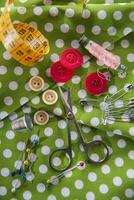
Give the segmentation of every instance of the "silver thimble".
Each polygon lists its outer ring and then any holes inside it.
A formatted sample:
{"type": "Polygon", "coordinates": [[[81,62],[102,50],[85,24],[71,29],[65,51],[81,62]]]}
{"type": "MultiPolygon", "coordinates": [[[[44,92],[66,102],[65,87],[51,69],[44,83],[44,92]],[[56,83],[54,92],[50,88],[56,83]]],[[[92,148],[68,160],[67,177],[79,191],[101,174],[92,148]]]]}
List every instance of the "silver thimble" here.
{"type": "Polygon", "coordinates": [[[13,121],[12,120],[11,126],[14,131],[21,131],[30,130],[31,131],[33,127],[32,119],[31,118],[29,114],[25,114],[25,115],[13,121]]]}

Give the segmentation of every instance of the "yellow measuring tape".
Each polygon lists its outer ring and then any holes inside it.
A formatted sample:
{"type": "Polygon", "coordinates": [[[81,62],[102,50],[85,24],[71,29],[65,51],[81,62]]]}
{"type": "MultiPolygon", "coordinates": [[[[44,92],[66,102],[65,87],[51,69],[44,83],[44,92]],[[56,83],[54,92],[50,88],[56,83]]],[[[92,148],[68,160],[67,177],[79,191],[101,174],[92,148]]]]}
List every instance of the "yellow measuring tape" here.
{"type": "Polygon", "coordinates": [[[41,59],[44,55],[48,54],[48,53],[50,49],[48,40],[36,29],[32,26],[28,24],[24,23],[19,23],[13,24],[10,17],[9,12],[9,5],[15,1],[16,0],[7,0],[4,9],[2,9],[2,15],[0,19],[0,39],[7,51],[11,54],[13,58],[19,62],[24,65],[31,66],[41,59]]]}

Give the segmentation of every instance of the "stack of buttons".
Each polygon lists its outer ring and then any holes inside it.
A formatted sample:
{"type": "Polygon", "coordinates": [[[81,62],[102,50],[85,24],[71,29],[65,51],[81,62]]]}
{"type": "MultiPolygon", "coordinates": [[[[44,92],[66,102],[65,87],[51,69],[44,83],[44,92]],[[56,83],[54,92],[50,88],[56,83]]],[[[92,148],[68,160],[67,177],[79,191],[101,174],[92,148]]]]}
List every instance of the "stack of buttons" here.
{"type": "Polygon", "coordinates": [[[80,67],[83,62],[83,57],[81,53],[77,50],[72,48],[69,48],[67,49],[61,53],[60,60],[53,64],[51,68],[51,76],[54,81],[58,83],[64,83],[70,80],[72,77],[74,73],[74,70],[80,67]]]}

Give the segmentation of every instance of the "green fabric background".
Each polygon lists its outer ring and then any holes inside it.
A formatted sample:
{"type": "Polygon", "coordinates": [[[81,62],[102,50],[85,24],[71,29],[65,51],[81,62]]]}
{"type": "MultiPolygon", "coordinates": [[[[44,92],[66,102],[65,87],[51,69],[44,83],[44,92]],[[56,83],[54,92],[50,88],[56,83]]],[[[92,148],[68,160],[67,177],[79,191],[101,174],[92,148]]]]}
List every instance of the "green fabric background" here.
{"type": "MultiPolygon", "coordinates": [[[[118,123],[109,121],[107,125],[103,126],[100,119],[103,99],[106,94],[112,94],[129,84],[134,84],[134,71],[133,67],[134,63],[134,1],[128,0],[91,0],[83,12],[82,7],[79,1],[56,0],[52,1],[44,0],[17,0],[11,11],[11,17],[14,22],[18,21],[30,23],[38,28],[49,40],[51,49],[49,54],[43,59],[31,68],[21,65],[16,61],[7,53],[2,44],[0,44],[0,120],[0,159],[0,199],[5,200],[36,200],[61,200],[65,199],[72,200],[121,200],[134,199],[134,125],[124,122],[118,123]],[[109,160],[102,165],[98,165],[86,164],[86,168],[81,171],[77,169],[72,172],[69,176],[62,179],[61,182],[49,190],[45,188],[45,180],[46,180],[57,173],[50,169],[48,162],[50,152],[56,148],[67,145],[67,136],[64,111],[60,99],[54,106],[46,106],[41,100],[42,92],[38,93],[31,91],[28,86],[28,82],[31,76],[38,75],[44,78],[46,84],[44,88],[50,88],[54,89],[58,92],[57,87],[50,77],[49,72],[52,63],[58,60],[60,54],[64,49],[69,47],[78,48],[84,56],[84,61],[88,59],[90,55],[82,46],[79,46],[78,41],[83,33],[91,39],[106,47],[110,45],[109,50],[116,54],[120,57],[122,63],[128,67],[128,73],[127,77],[123,79],[119,78],[117,74],[113,73],[107,93],[98,98],[98,108],[92,105],[82,107],[79,103],[80,98],[89,97],[84,88],[84,79],[89,73],[94,72],[98,69],[101,69],[100,63],[93,58],[76,71],[74,77],[68,83],[64,85],[64,89],[70,87],[72,95],[73,108],[78,120],[82,120],[85,126],[82,127],[83,133],[86,140],[101,138],[108,144],[111,154],[109,160]],[[24,142],[30,137],[34,138],[40,129],[40,144],[36,151],[37,159],[33,166],[33,179],[32,183],[28,181],[25,185],[18,189],[16,193],[12,194],[11,191],[12,185],[16,179],[21,180],[17,176],[14,178],[10,176],[10,172],[14,169],[15,162],[19,159],[24,142]],[[21,116],[25,113],[30,113],[31,117],[39,108],[47,111],[51,116],[49,123],[45,126],[40,126],[34,125],[33,132],[17,133],[12,132],[10,122],[17,117],[21,116]],[[88,128],[86,124],[92,127],[88,128]]],[[[85,157],[84,153],[80,147],[76,131],[72,126],[72,145],[74,156],[72,166],[81,160],[85,161],[85,157]]],[[[134,91],[123,97],[126,99],[133,96],[134,91]]],[[[4,0],[0,5],[4,7],[4,0]]]]}

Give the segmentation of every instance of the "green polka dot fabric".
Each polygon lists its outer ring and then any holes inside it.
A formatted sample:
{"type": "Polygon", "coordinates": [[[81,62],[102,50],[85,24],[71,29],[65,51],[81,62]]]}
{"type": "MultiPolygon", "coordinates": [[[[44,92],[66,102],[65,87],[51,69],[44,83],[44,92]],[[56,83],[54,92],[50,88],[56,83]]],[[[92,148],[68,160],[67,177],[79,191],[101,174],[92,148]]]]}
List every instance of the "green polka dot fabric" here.
{"type": "MultiPolygon", "coordinates": [[[[122,117],[121,123],[110,119],[105,127],[101,122],[101,114],[104,107],[103,102],[105,95],[112,95],[129,84],[134,84],[134,0],[90,0],[87,6],[83,9],[79,0],[17,0],[11,10],[11,18],[14,23],[19,21],[28,23],[37,28],[47,37],[50,43],[50,53],[42,59],[31,68],[23,66],[13,59],[11,56],[0,43],[0,129],[0,200],[62,200],[66,199],[71,200],[134,200],[134,124],[126,122],[122,117]],[[82,159],[86,164],[84,170],[76,169],[67,174],[62,180],[57,180],[57,183],[50,189],[46,188],[46,180],[56,176],[58,174],[49,167],[49,157],[51,152],[57,148],[67,147],[67,133],[64,109],[59,96],[57,103],[51,106],[45,105],[42,100],[42,92],[35,92],[30,90],[28,82],[32,76],[39,75],[45,80],[45,86],[43,91],[49,88],[54,89],[59,94],[57,84],[50,78],[50,68],[53,63],[59,60],[59,56],[63,50],[70,47],[80,50],[84,57],[84,61],[81,67],[75,71],[74,77],[67,83],[62,85],[64,89],[70,88],[72,97],[73,110],[78,120],[83,123],[81,128],[84,139],[87,141],[94,139],[101,139],[107,143],[110,151],[110,157],[105,163],[98,165],[87,163],[85,155],[79,141],[78,135],[74,126],[72,126],[71,135],[73,154],[73,160],[72,167],[76,165],[82,159]],[[127,68],[128,75],[122,79],[116,72],[112,73],[111,79],[108,83],[109,87],[106,93],[97,98],[99,103],[95,104],[91,103],[82,107],[79,102],[81,98],[91,97],[86,91],[84,85],[85,77],[89,74],[103,68],[102,63],[94,58],[89,59],[91,56],[78,42],[83,33],[90,39],[95,41],[115,54],[127,68]],[[32,141],[34,137],[39,137],[40,142],[32,156],[33,160],[32,171],[31,175],[27,174],[27,182],[23,185],[22,181],[19,176],[12,177],[10,173],[21,165],[20,155],[25,149],[27,138],[31,138],[32,141]],[[50,120],[46,125],[42,126],[34,125],[33,130],[28,132],[14,132],[11,128],[11,121],[27,113],[33,118],[34,113],[39,110],[44,110],[50,114],[50,120]],[[10,192],[13,186],[19,187],[15,193],[10,192]]],[[[133,97],[134,93],[133,91],[121,98],[119,103],[123,104],[125,99],[133,97]]],[[[60,165],[61,161],[58,156],[54,161],[55,165],[60,165]]],[[[4,1],[0,3],[1,9],[4,5],[4,1]]],[[[97,154],[91,155],[97,159],[97,154]]]]}

